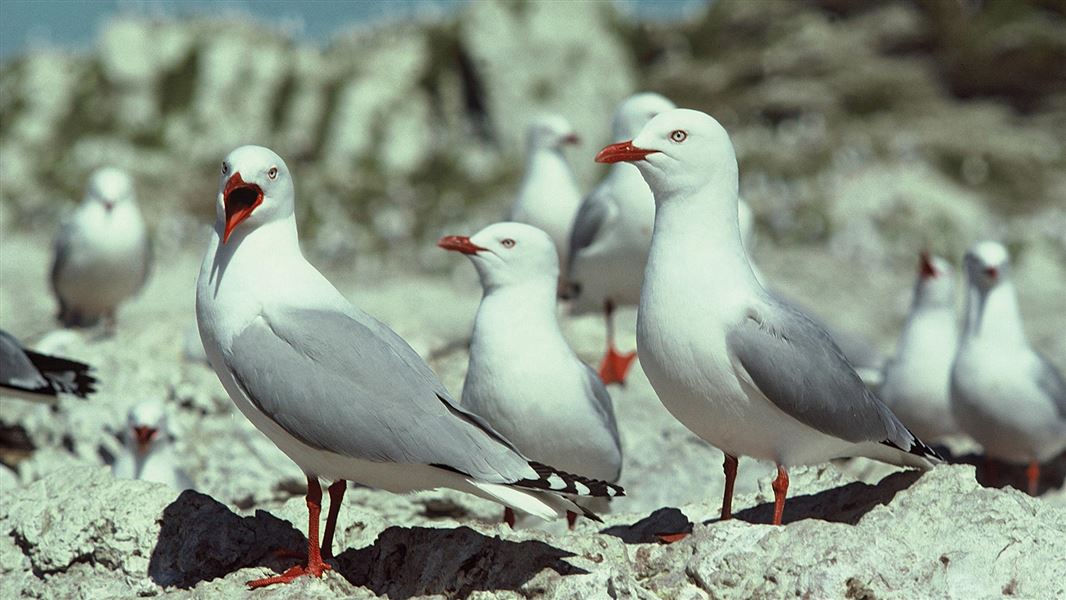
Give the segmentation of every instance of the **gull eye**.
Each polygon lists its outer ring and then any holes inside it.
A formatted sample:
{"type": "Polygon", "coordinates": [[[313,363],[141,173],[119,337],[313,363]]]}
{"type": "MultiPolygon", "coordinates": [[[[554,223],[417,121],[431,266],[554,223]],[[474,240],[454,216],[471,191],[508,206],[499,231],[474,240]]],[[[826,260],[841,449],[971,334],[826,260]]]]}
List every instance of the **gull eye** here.
{"type": "Polygon", "coordinates": [[[516,243],[514,239],[508,238],[506,238],[501,241],[501,245],[504,247],[509,249],[514,247],[516,243]]]}
{"type": "Polygon", "coordinates": [[[680,130],[673,130],[670,135],[670,139],[674,142],[679,143],[684,142],[687,138],[687,132],[680,130]]]}
{"type": "Polygon", "coordinates": [[[228,174],[229,170],[229,167],[227,163],[223,161],[221,168],[221,173],[224,175],[228,174]]]}
{"type": "Polygon", "coordinates": [[[278,168],[276,167],[272,167],[268,170],[267,174],[268,178],[272,180],[276,180],[278,175],[278,168]]]}

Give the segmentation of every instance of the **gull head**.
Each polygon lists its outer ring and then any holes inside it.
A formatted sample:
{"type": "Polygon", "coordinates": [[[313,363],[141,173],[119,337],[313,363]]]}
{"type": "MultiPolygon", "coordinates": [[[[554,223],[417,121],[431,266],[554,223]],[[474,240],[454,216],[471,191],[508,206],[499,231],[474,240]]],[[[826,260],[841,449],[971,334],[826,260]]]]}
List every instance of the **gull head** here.
{"type": "Polygon", "coordinates": [[[698,111],[686,109],[675,109],[660,114],[647,123],[636,138],[607,146],[596,156],[596,161],[605,163],[631,162],[638,168],[656,196],[656,200],[676,195],[685,195],[705,187],[713,181],[724,180],[736,186],[737,166],[734,148],[726,131],[713,117],[698,111]]]}
{"type": "Polygon", "coordinates": [[[270,221],[291,216],[294,210],[294,187],[289,171],[285,163],[276,153],[264,147],[248,145],[240,147],[230,152],[222,162],[219,189],[216,205],[217,220],[216,227],[220,231],[223,243],[227,244],[236,229],[246,233],[270,221]]]}
{"type": "Polygon", "coordinates": [[[126,203],[136,203],[133,179],[123,170],[112,167],[104,167],[94,171],[89,178],[86,195],[82,203],[98,205],[103,208],[107,213],[111,213],[115,208],[126,203]]]}
{"type": "Polygon", "coordinates": [[[653,118],[659,114],[677,108],[674,103],[662,95],[652,92],[642,92],[628,97],[619,105],[613,120],[612,127],[613,141],[629,140],[638,135],[641,129],[653,118]]]}
{"type": "Polygon", "coordinates": [[[920,255],[918,274],[916,286],[916,296],[918,304],[924,306],[954,306],[955,275],[953,268],[947,260],[938,256],[931,255],[924,250],[920,255]]]}
{"type": "Polygon", "coordinates": [[[964,265],[966,274],[971,286],[983,293],[995,287],[1007,279],[1010,266],[1010,260],[1008,251],[1002,244],[992,241],[982,241],[972,246],[964,256],[964,265]]]}
{"type": "Polygon", "coordinates": [[[580,139],[573,127],[563,116],[556,114],[545,114],[534,118],[530,122],[527,129],[527,142],[530,151],[545,149],[558,150],[565,146],[579,143],[580,139]]]}
{"type": "Polygon", "coordinates": [[[511,222],[503,222],[488,226],[471,237],[459,236],[447,236],[438,241],[438,246],[447,250],[461,252],[469,257],[477,270],[483,286],[487,290],[493,288],[536,280],[543,280],[554,286],[559,274],[558,258],[553,241],[544,231],[526,224],[511,222]]]}
{"type": "Polygon", "coordinates": [[[136,443],[137,452],[142,455],[147,454],[153,444],[169,439],[169,434],[166,422],[166,413],[162,402],[155,400],[145,400],[133,406],[128,413],[127,421],[130,439],[136,443]]]}

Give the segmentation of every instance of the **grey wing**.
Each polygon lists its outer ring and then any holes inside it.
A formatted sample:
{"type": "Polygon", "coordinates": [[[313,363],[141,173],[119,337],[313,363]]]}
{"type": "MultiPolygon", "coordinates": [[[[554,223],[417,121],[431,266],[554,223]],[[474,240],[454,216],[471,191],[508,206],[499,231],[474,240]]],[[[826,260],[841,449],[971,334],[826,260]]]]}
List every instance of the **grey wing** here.
{"type": "Polygon", "coordinates": [[[55,396],[55,392],[50,383],[32,362],[17,339],[6,332],[0,330],[0,385],[20,391],[36,394],[55,396]]]}
{"type": "Polygon", "coordinates": [[[396,334],[368,316],[322,311],[300,310],[260,316],[235,338],[227,365],[252,402],[285,430],[308,445],[334,453],[370,461],[443,466],[488,482],[507,483],[538,477],[525,459],[490,428],[458,407],[423,360],[396,334]]]}
{"type": "Polygon", "coordinates": [[[887,443],[907,452],[925,451],[925,447],[862,382],[828,333],[803,314],[781,301],[767,296],[764,304],[752,308],[745,319],[727,337],[728,347],[761,392],[782,411],[799,421],[819,431],[854,443],[871,442],[887,443]]]}
{"type": "Polygon", "coordinates": [[[608,187],[601,184],[586,197],[581,204],[575,217],[571,232],[567,275],[571,274],[574,257],[583,249],[592,245],[603,225],[610,216],[611,205],[606,196],[608,187]]]}
{"type": "Polygon", "coordinates": [[[1039,360],[1038,385],[1052,400],[1055,404],[1058,413],[1061,417],[1066,418],[1066,382],[1061,374],[1050,361],[1045,358],[1042,354],[1036,353],[1039,360]]]}
{"type": "MultiPolygon", "coordinates": [[[[586,377],[586,386],[593,394],[598,415],[602,423],[608,430],[616,447],[621,451],[622,447],[612,399],[597,373],[591,367],[583,363],[584,370],[586,377]]],[[[621,465],[619,465],[619,473],[615,473],[614,482],[620,475],[621,465]]]]}

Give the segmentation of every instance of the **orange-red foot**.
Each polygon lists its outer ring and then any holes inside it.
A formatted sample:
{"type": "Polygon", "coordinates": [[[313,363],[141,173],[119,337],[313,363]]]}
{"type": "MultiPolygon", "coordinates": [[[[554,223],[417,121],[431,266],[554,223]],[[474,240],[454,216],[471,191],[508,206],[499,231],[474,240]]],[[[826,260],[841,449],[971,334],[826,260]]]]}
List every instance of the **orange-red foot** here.
{"type": "Polygon", "coordinates": [[[680,533],[666,534],[655,534],[662,544],[671,544],[682,540],[688,537],[689,533],[685,532],[680,533]]]}
{"type": "Polygon", "coordinates": [[[633,361],[636,357],[636,352],[631,352],[627,354],[620,354],[612,348],[609,348],[602,361],[599,370],[599,375],[602,381],[606,386],[614,383],[623,384],[627,373],[633,361]]]}
{"type": "Polygon", "coordinates": [[[298,565],[291,568],[279,575],[246,582],[250,590],[277,584],[286,584],[291,582],[300,577],[306,576],[321,577],[324,572],[333,569],[330,565],[319,559],[320,560],[310,562],[306,565],[298,565]]]}
{"type": "Polygon", "coordinates": [[[1030,496],[1038,496],[1040,477],[1040,466],[1038,461],[1031,461],[1026,470],[1027,482],[1027,490],[1030,496]]]}

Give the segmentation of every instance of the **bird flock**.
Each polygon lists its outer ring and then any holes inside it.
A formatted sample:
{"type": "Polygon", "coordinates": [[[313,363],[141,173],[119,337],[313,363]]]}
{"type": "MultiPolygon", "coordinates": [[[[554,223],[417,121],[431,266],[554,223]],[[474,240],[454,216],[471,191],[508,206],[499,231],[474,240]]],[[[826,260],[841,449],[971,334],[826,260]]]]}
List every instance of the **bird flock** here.
{"type": "MultiPolygon", "coordinates": [[[[621,102],[613,119],[613,140],[594,159],[610,166],[604,179],[583,198],[563,150],[578,141],[577,131],[560,115],[542,115],[529,123],[526,170],[505,222],[441,238],[438,247],[467,257],[483,287],[470,340],[468,373],[460,397],[452,396],[420,355],[387,325],[352,304],[301,253],[296,216],[295,175],[277,153],[260,146],[239,146],[222,159],[215,202],[216,219],[196,284],[196,322],[207,361],[240,412],[299,466],[307,478],[308,542],[306,561],[281,574],[248,582],[253,589],[330,571],[339,506],[349,481],[397,493],[448,487],[501,504],[512,528],[519,512],[544,519],[597,519],[624,490],[618,484],[625,462],[612,396],[637,358],[664,407],[692,432],[724,453],[721,519],[730,519],[733,489],[741,455],[775,463],[773,524],[782,524],[791,467],[857,456],[924,470],[951,459],[929,446],[955,436],[972,436],[991,460],[1026,465],[1028,493],[1039,492],[1040,465],[1066,449],[1066,385],[1060,372],[1026,342],[1006,247],[995,241],[977,241],[965,255],[966,304],[961,329],[955,307],[955,274],[948,260],[921,253],[913,300],[895,355],[883,365],[864,364],[836,333],[778,292],[749,259],[753,212],[738,195],[739,169],[729,133],[709,114],[681,108],[657,93],[639,93],[621,102]],[[606,353],[595,371],[574,352],[560,326],[560,304],[569,315],[602,311],[606,328],[606,353]],[[636,351],[620,352],[614,337],[614,310],[636,305],[636,351]],[[331,497],[321,536],[322,481],[331,497]]],[[[91,175],[85,198],[56,235],[51,281],[63,326],[115,329],[117,308],[141,289],[151,269],[151,246],[129,175],[108,167],[91,175]]],[[[0,391],[54,404],[61,393],[86,399],[97,383],[86,364],[28,349],[2,332],[0,391]]],[[[148,400],[130,410],[124,448],[114,465],[115,476],[148,479],[185,490],[194,484],[179,470],[165,404],[148,400]]],[[[663,542],[674,542],[685,534],[664,532],[663,542]]]]}

